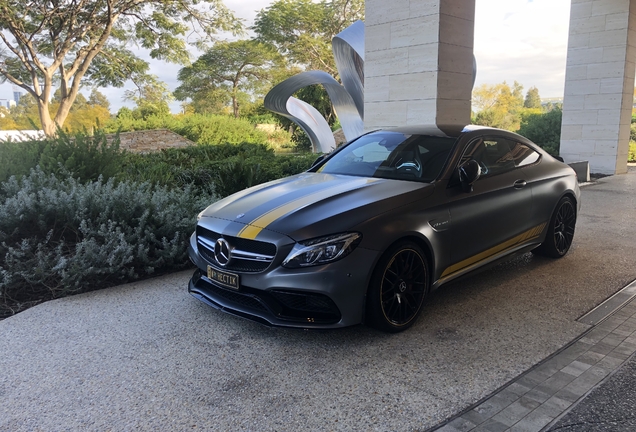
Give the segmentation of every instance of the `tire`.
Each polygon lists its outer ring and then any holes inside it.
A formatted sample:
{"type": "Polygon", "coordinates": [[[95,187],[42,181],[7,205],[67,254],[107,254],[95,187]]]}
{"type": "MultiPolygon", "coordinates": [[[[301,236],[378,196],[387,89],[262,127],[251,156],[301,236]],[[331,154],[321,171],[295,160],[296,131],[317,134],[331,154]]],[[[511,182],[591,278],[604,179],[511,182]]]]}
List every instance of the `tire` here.
{"type": "Polygon", "coordinates": [[[429,291],[429,266],[425,253],[415,242],[405,241],[396,244],[389,249],[382,257],[374,270],[367,297],[367,307],[366,324],[379,330],[394,333],[405,330],[413,324],[420,313],[425,299],[429,291]]]}
{"type": "Polygon", "coordinates": [[[545,240],[540,246],[532,252],[552,258],[560,258],[566,255],[570,248],[573,240],[576,222],[576,209],[573,200],[568,197],[563,197],[559,202],[551,218],[545,240]]]}

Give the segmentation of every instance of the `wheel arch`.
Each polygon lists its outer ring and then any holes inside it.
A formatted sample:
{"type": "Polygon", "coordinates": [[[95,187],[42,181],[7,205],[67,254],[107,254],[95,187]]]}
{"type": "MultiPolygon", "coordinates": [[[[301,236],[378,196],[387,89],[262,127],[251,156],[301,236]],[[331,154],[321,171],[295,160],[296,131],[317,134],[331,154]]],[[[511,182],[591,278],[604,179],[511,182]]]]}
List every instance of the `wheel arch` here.
{"type": "MultiPolygon", "coordinates": [[[[374,264],[372,274],[382,257],[386,254],[386,252],[398,243],[406,241],[411,241],[417,244],[423,251],[429,268],[428,275],[429,288],[433,285],[435,254],[434,256],[433,248],[428,238],[422,235],[418,235],[411,233],[399,238],[388,244],[378,256],[377,260],[374,264]]],[[[369,288],[367,286],[367,293],[369,288]]]]}
{"type": "Polygon", "coordinates": [[[563,194],[562,198],[565,197],[571,198],[575,205],[574,207],[575,213],[579,214],[578,213],[578,204],[579,204],[576,196],[575,193],[569,190],[563,194]]]}

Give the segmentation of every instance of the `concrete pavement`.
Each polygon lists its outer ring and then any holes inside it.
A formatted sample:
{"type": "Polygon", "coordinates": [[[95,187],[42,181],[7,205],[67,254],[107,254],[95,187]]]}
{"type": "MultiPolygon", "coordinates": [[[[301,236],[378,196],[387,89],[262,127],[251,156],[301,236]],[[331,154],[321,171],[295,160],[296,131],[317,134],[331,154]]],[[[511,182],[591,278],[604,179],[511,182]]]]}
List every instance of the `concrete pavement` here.
{"type": "Polygon", "coordinates": [[[633,239],[636,235],[636,172],[625,175],[605,178],[583,188],[583,204],[572,251],[560,261],[527,255],[441,289],[429,301],[420,320],[411,330],[397,335],[382,334],[361,326],[333,332],[311,332],[271,329],[215,311],[190,297],[185,290],[189,271],[45,303],[0,322],[0,431],[118,430],[352,430],[405,431],[430,429],[492,394],[592,328],[577,319],[636,278],[636,256],[633,252],[633,239]]]}

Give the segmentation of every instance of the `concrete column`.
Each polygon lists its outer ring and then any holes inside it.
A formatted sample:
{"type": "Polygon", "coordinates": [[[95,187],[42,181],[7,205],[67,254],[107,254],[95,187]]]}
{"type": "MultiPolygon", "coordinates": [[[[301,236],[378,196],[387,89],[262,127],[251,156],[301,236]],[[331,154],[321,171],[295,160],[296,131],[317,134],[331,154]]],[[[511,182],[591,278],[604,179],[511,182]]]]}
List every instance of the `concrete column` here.
{"type": "Polygon", "coordinates": [[[436,125],[441,129],[449,132],[470,124],[471,94],[473,82],[473,53],[475,0],[366,0],[365,28],[365,130],[371,130],[379,128],[421,124],[436,125]]]}
{"type": "Polygon", "coordinates": [[[636,0],[572,0],[561,140],[560,155],[568,162],[589,160],[592,173],[615,174],[626,173],[634,86],[636,51],[636,0]]]}

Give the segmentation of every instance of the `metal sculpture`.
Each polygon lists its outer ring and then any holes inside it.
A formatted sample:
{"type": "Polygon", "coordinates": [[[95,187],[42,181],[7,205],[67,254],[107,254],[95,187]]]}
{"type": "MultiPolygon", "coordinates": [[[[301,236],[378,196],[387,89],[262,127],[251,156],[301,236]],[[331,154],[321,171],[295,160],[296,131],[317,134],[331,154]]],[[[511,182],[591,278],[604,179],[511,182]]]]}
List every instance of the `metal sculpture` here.
{"type": "Polygon", "coordinates": [[[310,105],[292,96],[297,91],[309,85],[321,84],[327,91],[341,124],[345,137],[349,141],[358,137],[364,132],[363,123],[364,93],[363,87],[364,79],[364,25],[363,21],[358,21],[334,37],[332,44],[337,67],[344,85],[339,84],[331,75],[321,71],[312,71],[301,73],[286,80],[275,86],[265,97],[264,104],[266,108],[295,122],[306,132],[311,141],[314,152],[326,153],[334,149],[336,145],[332,132],[327,122],[317,110],[310,105]]]}

